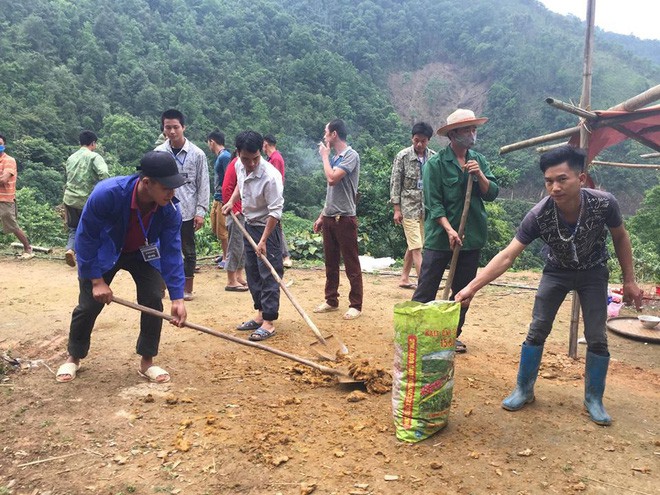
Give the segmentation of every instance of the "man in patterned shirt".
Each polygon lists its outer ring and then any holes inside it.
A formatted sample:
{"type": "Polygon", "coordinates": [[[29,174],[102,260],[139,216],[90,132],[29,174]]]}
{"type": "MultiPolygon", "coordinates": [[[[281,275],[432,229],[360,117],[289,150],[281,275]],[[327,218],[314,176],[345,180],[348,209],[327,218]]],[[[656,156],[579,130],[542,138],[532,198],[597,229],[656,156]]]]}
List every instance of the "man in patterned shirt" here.
{"type": "Polygon", "coordinates": [[[543,154],[540,159],[540,167],[544,175],[548,195],[528,212],[510,244],[493,258],[477,277],[455,296],[455,301],[469,302],[478,290],[504,273],[528,244],[538,237],[545,242],[544,251],[546,263],[536,297],[529,331],[522,348],[516,388],[502,403],[504,410],[517,411],[534,400],[534,388],[546,339],[550,332],[558,309],[570,290],[577,292],[582,307],[587,345],[585,376],[585,405],[593,422],[602,425],[611,425],[611,420],[602,403],[609,360],[606,331],[608,270],[607,265],[608,255],[606,247],[607,230],[611,234],[617,258],[622,269],[624,301],[633,303],[640,310],[643,294],[635,282],[631,243],[623,223],[617,200],[609,193],[582,187],[586,181],[584,152],[566,145],[543,154]]]}
{"type": "Polygon", "coordinates": [[[424,240],[424,210],[422,184],[422,171],[426,161],[436,153],[427,146],[433,134],[433,130],[430,125],[424,122],[414,124],[412,131],[412,145],[400,151],[396,156],[393,163],[390,186],[390,198],[394,211],[394,222],[399,225],[403,225],[404,233],[407,244],[399,287],[409,289],[416,289],[417,285],[412,283],[409,278],[411,269],[414,263],[418,278],[421,272],[422,256],[421,252],[424,240]]]}
{"type": "Polygon", "coordinates": [[[210,185],[207,158],[203,151],[184,137],[185,127],[185,119],[183,114],[175,109],[168,109],[161,116],[161,129],[167,138],[165,142],[155,148],[156,151],[164,151],[170,153],[175,159],[180,172],[189,182],[176,190],[176,197],[180,200],[182,218],[181,233],[181,243],[184,260],[185,285],[184,292],[184,300],[189,301],[193,299],[193,279],[196,260],[195,231],[199,230],[204,224],[204,218],[208,211],[210,199],[210,185]]]}

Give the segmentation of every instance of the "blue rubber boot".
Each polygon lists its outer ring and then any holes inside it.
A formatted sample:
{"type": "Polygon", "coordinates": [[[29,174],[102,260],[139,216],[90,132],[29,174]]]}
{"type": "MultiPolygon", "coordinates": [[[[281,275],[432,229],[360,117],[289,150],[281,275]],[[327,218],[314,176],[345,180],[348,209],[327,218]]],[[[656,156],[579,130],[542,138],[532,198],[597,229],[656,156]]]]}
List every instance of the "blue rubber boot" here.
{"type": "Polygon", "coordinates": [[[587,351],[586,356],[585,379],[585,397],[584,404],[589,414],[592,421],[599,425],[608,426],[612,423],[611,417],[607,413],[602,402],[610,357],[600,355],[587,351]]]}
{"type": "Polygon", "coordinates": [[[533,346],[523,343],[521,351],[521,357],[517,379],[517,384],[515,389],[502,403],[503,408],[510,411],[515,411],[534,401],[534,387],[537,377],[543,351],[543,346],[533,346]]]}

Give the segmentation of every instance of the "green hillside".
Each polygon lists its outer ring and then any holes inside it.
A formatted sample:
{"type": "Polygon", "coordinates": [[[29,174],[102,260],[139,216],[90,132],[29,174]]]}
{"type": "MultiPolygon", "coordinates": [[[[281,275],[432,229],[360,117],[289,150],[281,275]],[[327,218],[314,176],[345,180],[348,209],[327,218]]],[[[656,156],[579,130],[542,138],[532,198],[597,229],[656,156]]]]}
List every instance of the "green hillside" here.
{"type": "MultiPolygon", "coordinates": [[[[580,96],[584,26],[576,19],[551,13],[535,0],[476,0],[467,3],[459,0],[337,0],[331,6],[306,0],[35,0],[20,2],[0,1],[4,18],[0,21],[0,98],[0,131],[8,137],[8,150],[19,162],[19,187],[32,186],[37,202],[59,205],[63,183],[63,161],[76,146],[80,129],[93,129],[100,137],[101,150],[116,173],[128,170],[159,136],[159,114],[166,108],[177,107],[187,115],[188,138],[202,145],[208,132],[219,127],[230,137],[246,127],[278,135],[287,164],[287,208],[304,218],[316,214],[323,199],[324,185],[315,148],[327,120],[337,116],[348,121],[351,144],[374,160],[366,165],[364,186],[377,203],[368,208],[387,210],[386,185],[365,183],[371,180],[386,180],[391,153],[408,144],[409,117],[400,109],[401,99],[391,85],[392,76],[398,74],[402,85],[434,64],[442,65],[446,77],[435,76],[425,83],[424,101],[418,103],[435,128],[461,101],[462,92],[481,87],[477,110],[492,119],[482,130],[477,148],[492,160],[508,184],[507,192],[517,198],[536,198],[540,190],[533,150],[499,157],[496,151],[505,144],[576,124],[576,119],[542,103],[547,96],[577,102],[580,96]]],[[[596,49],[592,108],[607,108],[660,82],[660,65],[646,58],[650,46],[660,53],[659,42],[619,44],[599,33],[596,49]]],[[[658,182],[657,173],[594,169],[596,180],[621,196],[628,212],[641,202],[644,191],[658,182]]],[[[605,159],[633,162],[644,148],[628,142],[601,155],[605,159]]]]}

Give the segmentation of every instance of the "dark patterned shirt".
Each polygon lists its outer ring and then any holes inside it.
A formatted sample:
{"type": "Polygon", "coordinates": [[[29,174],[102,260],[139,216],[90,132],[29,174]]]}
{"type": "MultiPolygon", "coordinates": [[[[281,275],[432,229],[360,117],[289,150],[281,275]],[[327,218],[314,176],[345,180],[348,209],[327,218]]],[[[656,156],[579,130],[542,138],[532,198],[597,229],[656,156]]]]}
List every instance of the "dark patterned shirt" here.
{"type": "Polygon", "coordinates": [[[585,270],[605,265],[609,257],[606,246],[607,228],[616,228],[622,224],[622,218],[617,200],[612,194],[602,191],[584,188],[581,192],[584,209],[575,236],[569,241],[575,229],[575,225],[569,225],[563,219],[552,198],[548,196],[535,205],[524,218],[516,234],[516,238],[522,243],[527,245],[537,238],[541,238],[545,243],[542,253],[545,257],[546,265],[555,268],[573,270],[585,270]]]}

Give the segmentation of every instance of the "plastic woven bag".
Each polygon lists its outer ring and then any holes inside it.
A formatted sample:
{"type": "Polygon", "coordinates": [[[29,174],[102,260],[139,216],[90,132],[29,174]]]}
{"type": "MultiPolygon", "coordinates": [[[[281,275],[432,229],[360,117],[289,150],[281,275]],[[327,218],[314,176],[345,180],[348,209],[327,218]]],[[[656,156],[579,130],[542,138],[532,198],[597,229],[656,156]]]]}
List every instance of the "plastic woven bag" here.
{"type": "Polygon", "coordinates": [[[435,301],[427,303],[413,302],[397,303],[394,308],[395,346],[392,397],[393,412],[397,438],[402,441],[417,442],[429,437],[447,425],[451,402],[454,382],[454,353],[456,334],[460,313],[460,304],[448,301],[435,301]]]}

